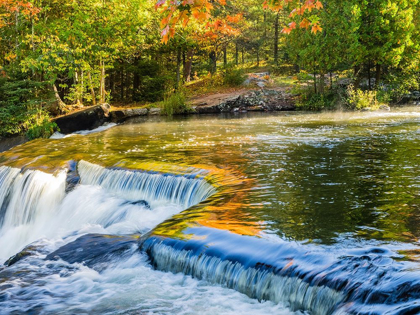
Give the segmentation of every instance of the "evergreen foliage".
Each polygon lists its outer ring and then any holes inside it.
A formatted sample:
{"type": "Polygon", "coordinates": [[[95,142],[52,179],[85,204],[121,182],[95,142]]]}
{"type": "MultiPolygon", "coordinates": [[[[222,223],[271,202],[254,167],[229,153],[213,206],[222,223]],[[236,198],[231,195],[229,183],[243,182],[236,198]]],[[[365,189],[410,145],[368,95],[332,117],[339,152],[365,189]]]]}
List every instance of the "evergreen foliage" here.
{"type": "Polygon", "coordinates": [[[60,115],[74,108],[108,102],[123,104],[168,101],[167,93],[192,81],[208,80],[214,87],[242,85],[245,71],[270,71],[275,74],[297,76],[302,87],[300,105],[308,109],[329,109],[341,101],[342,89],[352,83],[356,91],[375,91],[380,102],[410,102],[410,92],[419,90],[420,56],[420,0],[351,0],[307,1],[289,0],[195,1],[191,2],[143,0],[89,0],[77,1],[9,0],[0,3],[0,115],[2,136],[25,132],[32,127],[48,120],[47,112],[60,115]]]}

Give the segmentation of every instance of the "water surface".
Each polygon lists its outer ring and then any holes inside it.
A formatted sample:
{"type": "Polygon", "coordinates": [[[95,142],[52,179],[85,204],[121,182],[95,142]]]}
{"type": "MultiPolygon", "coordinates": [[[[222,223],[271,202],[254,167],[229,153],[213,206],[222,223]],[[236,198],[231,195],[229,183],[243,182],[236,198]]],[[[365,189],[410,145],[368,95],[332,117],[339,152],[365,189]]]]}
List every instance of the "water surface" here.
{"type": "MultiPolygon", "coordinates": [[[[375,266],[386,266],[389,270],[387,285],[397,278],[395,272],[418,270],[420,197],[420,107],[399,109],[384,113],[288,113],[266,114],[262,113],[214,116],[137,119],[101,132],[58,139],[38,140],[23,145],[0,155],[1,164],[24,169],[36,169],[56,174],[72,160],[77,161],[83,160],[114,169],[144,169],[175,174],[197,174],[214,185],[216,192],[210,203],[188,209],[155,229],[154,235],[189,241],[195,239],[207,246],[218,244],[227,257],[241,247],[259,251],[247,237],[264,240],[270,244],[261,247],[281,246],[293,248],[294,259],[308,269],[314,261],[311,255],[328,257],[321,264],[332,264],[345,256],[363,260],[370,256],[375,266]],[[240,239],[211,231],[217,230],[245,237],[240,239]],[[410,265],[397,265],[405,261],[410,265]]],[[[253,309],[253,301],[231,290],[210,283],[168,274],[169,283],[159,284],[166,290],[180,290],[182,296],[161,296],[161,288],[152,291],[165,306],[153,299],[133,295],[122,309],[138,310],[144,308],[156,313],[182,312],[178,307],[185,308],[185,314],[192,314],[202,300],[184,300],[188,290],[196,297],[211,295],[213,300],[207,307],[218,314],[239,312],[222,303],[221,309],[216,307],[219,298],[212,294],[230,295],[244,311],[253,309]]],[[[144,233],[171,216],[187,208],[186,205],[175,204],[169,200],[160,204],[152,218],[145,209],[130,208],[127,221],[112,228],[80,218],[67,231],[51,229],[44,235],[41,230],[32,240],[43,238],[61,246],[69,233],[77,236],[89,232],[120,234],[144,233]]],[[[107,296],[104,288],[111,287],[126,293],[127,285],[139,289],[152,285],[144,278],[114,283],[115,274],[147,269],[153,279],[158,272],[151,269],[143,255],[134,252],[129,264],[120,261],[98,275],[100,285],[95,282],[89,287],[101,297],[107,296]]],[[[78,200],[98,200],[109,212],[121,207],[128,195],[122,195],[113,189],[111,196],[94,182],[89,182],[87,187],[80,186],[64,198],[57,211],[66,213],[82,205],[78,200]]],[[[44,281],[52,292],[58,287],[70,304],[89,296],[83,288],[73,290],[65,282],[74,277],[92,277],[92,270],[78,267],[74,275],[57,284],[53,274],[44,281]],[[69,290],[74,298],[68,299],[69,290]]],[[[284,312],[290,312],[281,304],[266,304],[257,306],[264,312],[270,312],[273,307],[279,307],[284,312]]],[[[83,309],[116,311],[100,302],[83,309]]],[[[55,295],[47,310],[51,311],[60,300],[55,295]]],[[[38,295],[32,290],[28,301],[36,300],[38,295]]],[[[6,303],[14,305],[13,294],[6,303]]],[[[206,313],[201,306],[195,310],[199,313],[206,313]]],[[[379,271],[375,270],[370,273],[373,278],[379,271]]],[[[300,310],[292,305],[292,311],[300,310]]],[[[50,251],[60,247],[56,245],[50,251]]],[[[384,312],[388,309],[379,307],[384,312]]]]}

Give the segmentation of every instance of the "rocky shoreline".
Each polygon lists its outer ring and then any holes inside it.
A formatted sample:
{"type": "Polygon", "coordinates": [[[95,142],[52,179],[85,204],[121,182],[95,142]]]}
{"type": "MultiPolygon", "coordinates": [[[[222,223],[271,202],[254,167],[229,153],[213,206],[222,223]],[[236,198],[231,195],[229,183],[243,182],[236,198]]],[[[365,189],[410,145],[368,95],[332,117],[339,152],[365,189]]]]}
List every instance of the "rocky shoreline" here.
{"type": "MultiPolygon", "coordinates": [[[[260,90],[246,90],[236,94],[217,96],[210,101],[206,98],[193,101],[191,106],[191,110],[182,114],[186,115],[199,114],[212,114],[245,112],[295,111],[295,102],[293,96],[282,91],[273,89],[273,90],[262,89],[260,90]]],[[[110,104],[103,104],[94,106],[60,117],[58,117],[53,120],[58,126],[62,134],[68,134],[83,130],[91,130],[110,122],[121,123],[130,118],[145,116],[155,116],[164,115],[161,108],[148,108],[144,107],[140,108],[125,108],[112,110],[110,104]]],[[[0,152],[4,152],[29,140],[24,136],[23,135],[13,137],[0,139],[0,152]]]]}
{"type": "MultiPolygon", "coordinates": [[[[295,110],[295,102],[291,95],[278,90],[257,90],[255,91],[247,91],[244,93],[206,102],[193,103],[190,110],[184,114],[212,114],[242,112],[249,112],[290,111],[295,110]]],[[[129,118],[144,116],[152,116],[165,115],[160,108],[148,108],[144,107],[140,108],[127,108],[112,110],[109,104],[102,104],[58,118],[54,120],[60,129],[60,133],[67,134],[82,130],[89,130],[94,129],[107,122],[111,122],[120,123],[129,118]]]]}
{"type": "MultiPolygon", "coordinates": [[[[216,100],[206,101],[201,101],[199,100],[192,103],[191,110],[182,114],[217,114],[221,113],[250,112],[290,111],[296,110],[294,98],[290,95],[278,90],[264,90],[248,91],[235,95],[221,98],[216,100]]],[[[129,109],[124,109],[114,110],[110,112],[110,118],[112,122],[121,122],[129,118],[149,115],[154,116],[163,114],[160,108],[133,108],[129,109]]]]}

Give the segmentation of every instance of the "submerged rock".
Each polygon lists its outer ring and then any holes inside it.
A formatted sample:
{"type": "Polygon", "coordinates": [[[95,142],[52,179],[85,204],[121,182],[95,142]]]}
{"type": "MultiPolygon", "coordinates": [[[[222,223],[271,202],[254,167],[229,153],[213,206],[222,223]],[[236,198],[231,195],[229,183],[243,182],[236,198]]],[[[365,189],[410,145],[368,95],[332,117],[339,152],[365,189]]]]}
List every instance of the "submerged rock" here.
{"type": "Polygon", "coordinates": [[[127,201],[126,203],[128,204],[142,206],[150,210],[151,208],[150,204],[147,201],[143,200],[140,200],[136,201],[127,201]]]}
{"type": "Polygon", "coordinates": [[[149,115],[161,115],[162,111],[162,109],[160,108],[150,108],[149,113],[149,115]]]}
{"type": "Polygon", "coordinates": [[[390,106],[383,104],[379,106],[379,110],[382,111],[389,111],[391,110],[390,106]]]}
{"type": "Polygon", "coordinates": [[[87,234],[60,248],[54,252],[47,255],[46,260],[56,260],[61,259],[69,263],[83,263],[89,267],[108,262],[114,257],[121,257],[126,252],[128,252],[132,249],[137,246],[138,238],[137,236],[116,236],[97,234],[87,234]]]}
{"type": "Polygon", "coordinates": [[[22,251],[9,258],[4,264],[5,265],[9,267],[26,258],[30,256],[32,256],[38,253],[38,247],[34,245],[30,245],[26,247],[22,250],[22,251]]]}
{"type": "Polygon", "coordinates": [[[67,193],[73,190],[80,182],[80,177],[77,170],[77,162],[73,160],[72,160],[68,162],[68,170],[66,180],[66,190],[65,188],[66,193],[67,193]]]}

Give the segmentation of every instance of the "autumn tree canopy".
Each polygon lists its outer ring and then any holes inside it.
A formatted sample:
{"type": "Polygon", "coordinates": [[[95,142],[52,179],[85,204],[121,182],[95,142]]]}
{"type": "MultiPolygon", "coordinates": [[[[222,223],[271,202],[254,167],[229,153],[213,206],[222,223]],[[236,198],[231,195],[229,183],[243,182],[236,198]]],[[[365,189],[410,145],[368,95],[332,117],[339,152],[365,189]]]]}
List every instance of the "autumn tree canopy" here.
{"type": "Polygon", "coordinates": [[[85,0],[75,1],[53,0],[0,0],[0,120],[10,122],[7,133],[21,132],[23,121],[34,121],[36,114],[48,112],[53,115],[77,108],[105,102],[128,103],[153,103],[162,101],[168,95],[191,85],[214,84],[213,88],[233,84],[240,84],[244,73],[260,70],[309,81],[307,92],[315,95],[314,100],[324,100],[334,94],[341,78],[363,89],[378,91],[396,102],[412,90],[418,89],[420,66],[420,0],[221,0],[85,0]]]}

